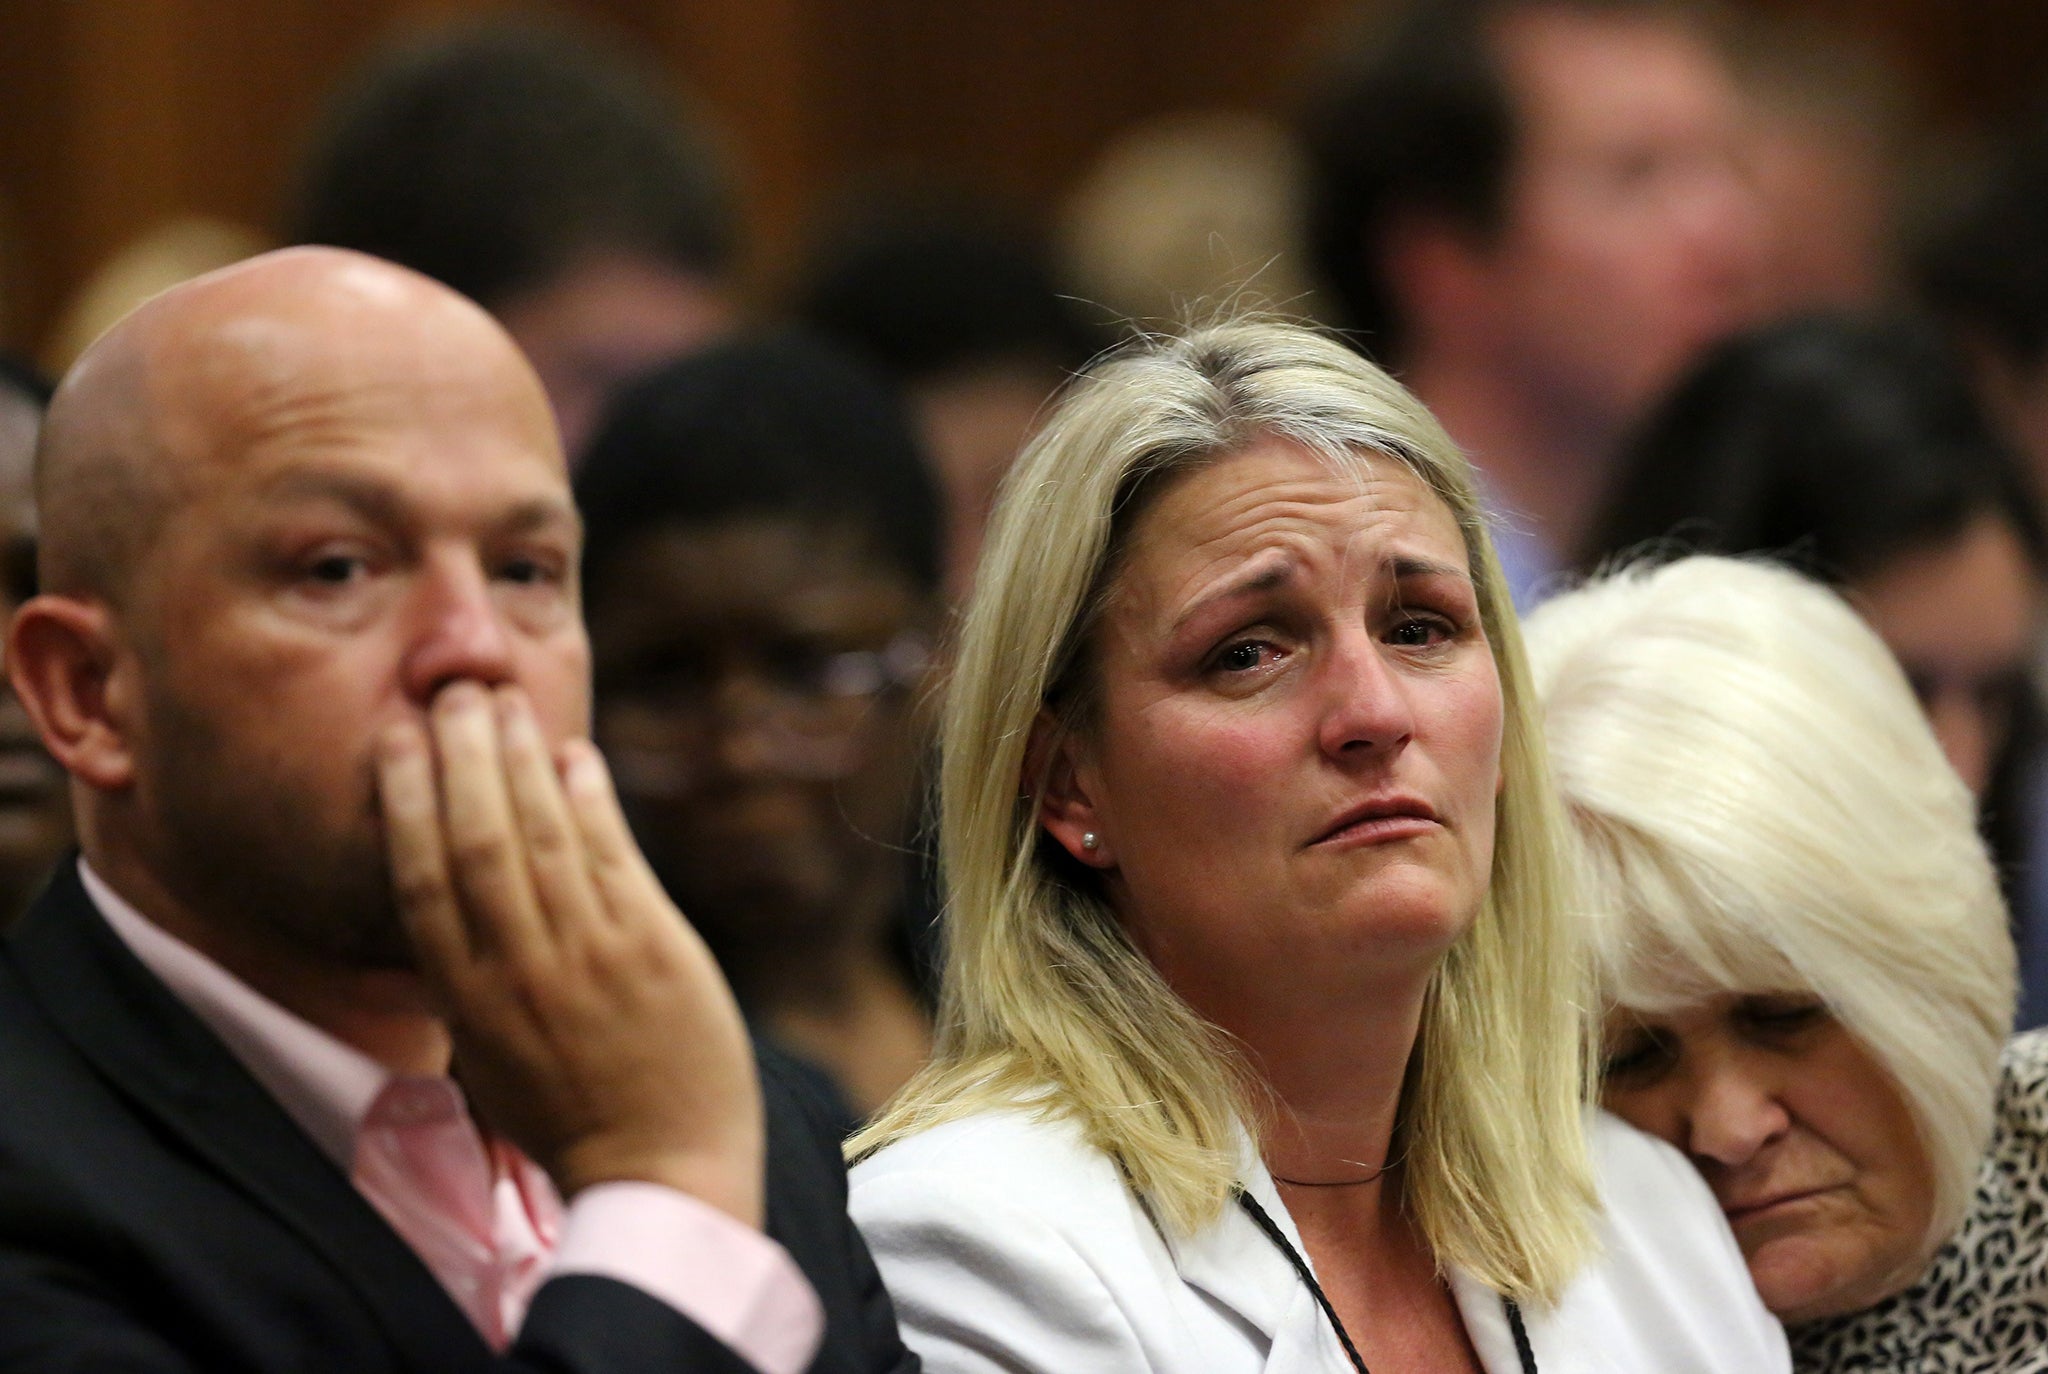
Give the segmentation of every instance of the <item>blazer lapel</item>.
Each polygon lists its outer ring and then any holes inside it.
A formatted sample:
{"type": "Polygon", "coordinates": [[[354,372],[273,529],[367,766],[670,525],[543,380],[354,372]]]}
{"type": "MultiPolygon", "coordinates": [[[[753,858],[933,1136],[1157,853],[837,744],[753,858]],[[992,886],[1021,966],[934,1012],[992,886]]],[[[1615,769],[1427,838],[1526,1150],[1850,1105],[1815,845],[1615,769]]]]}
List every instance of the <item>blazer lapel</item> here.
{"type": "Polygon", "coordinates": [[[152,976],[105,924],[77,878],[74,865],[66,865],[11,936],[8,953],[25,985],[53,1024],[125,1099],[292,1230],[357,1292],[413,1365],[437,1373],[487,1365],[489,1349],[422,1262],[211,1032],[152,976]]]}
{"type": "MultiPolygon", "coordinates": [[[[1313,1295],[1289,1261],[1234,1200],[1217,1221],[1194,1236],[1180,1237],[1160,1228],[1181,1279],[1260,1333],[1270,1342],[1263,1368],[1276,1374],[1310,1371],[1350,1374],[1350,1366],[1313,1295]]],[[[1303,1253],[1300,1237],[1265,1168],[1250,1149],[1248,1140],[1241,1140],[1239,1177],[1246,1191],[1278,1225],[1298,1254],[1303,1253]]]]}

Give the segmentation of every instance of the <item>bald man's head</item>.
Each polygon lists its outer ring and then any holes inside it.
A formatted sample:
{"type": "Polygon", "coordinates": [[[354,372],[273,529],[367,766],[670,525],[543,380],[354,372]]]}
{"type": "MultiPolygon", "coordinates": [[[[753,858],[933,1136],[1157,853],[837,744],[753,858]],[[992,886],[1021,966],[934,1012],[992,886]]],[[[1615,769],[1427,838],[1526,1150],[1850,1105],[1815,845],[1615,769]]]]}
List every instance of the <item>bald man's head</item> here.
{"type": "Polygon", "coordinates": [[[40,435],[36,479],[41,541],[39,573],[44,590],[123,604],[166,518],[198,485],[254,445],[289,428],[317,434],[322,424],[339,421],[356,396],[409,373],[410,364],[463,349],[502,382],[493,401],[533,412],[535,422],[551,426],[538,382],[504,331],[473,303],[424,276],[365,255],[330,248],[292,248],[260,256],[176,287],[139,307],[88,349],[58,387],[40,435]]]}
{"type": "Polygon", "coordinates": [[[411,956],[392,899],[375,785],[377,741],[399,720],[418,721],[452,681],[520,687],[551,744],[587,729],[590,664],[579,609],[580,528],[551,414],[535,376],[505,332],[476,306],[430,280],[367,257],[330,249],[293,249],[263,257],[174,289],[137,311],[91,348],[59,391],[41,450],[45,588],[14,614],[5,666],[51,752],[71,774],[81,850],[102,876],[174,932],[354,967],[397,968],[411,956]]]}

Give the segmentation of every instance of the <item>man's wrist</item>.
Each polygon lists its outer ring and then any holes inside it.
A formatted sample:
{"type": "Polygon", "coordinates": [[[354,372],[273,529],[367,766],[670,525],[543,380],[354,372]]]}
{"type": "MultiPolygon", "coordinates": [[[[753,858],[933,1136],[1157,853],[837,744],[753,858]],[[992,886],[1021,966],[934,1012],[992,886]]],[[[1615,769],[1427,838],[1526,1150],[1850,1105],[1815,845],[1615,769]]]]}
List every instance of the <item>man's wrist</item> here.
{"type": "Polygon", "coordinates": [[[565,1200],[572,1200],[589,1188],[614,1183],[650,1183],[682,1192],[757,1230],[763,1228],[765,1215],[765,1142],[758,1139],[752,1142],[741,1141],[717,1147],[690,1150],[658,1149],[594,1142],[568,1149],[549,1171],[565,1200]]]}

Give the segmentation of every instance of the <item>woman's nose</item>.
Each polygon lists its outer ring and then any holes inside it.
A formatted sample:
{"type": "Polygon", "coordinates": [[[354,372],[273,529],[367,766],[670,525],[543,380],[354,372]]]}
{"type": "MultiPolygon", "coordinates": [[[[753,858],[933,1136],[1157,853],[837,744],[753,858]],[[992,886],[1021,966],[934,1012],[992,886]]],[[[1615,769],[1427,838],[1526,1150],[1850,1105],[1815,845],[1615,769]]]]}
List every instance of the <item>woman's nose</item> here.
{"type": "Polygon", "coordinates": [[[1729,1057],[1695,1071],[1689,1086],[1691,1097],[1686,1109],[1687,1149],[1694,1157],[1733,1167],[1744,1165],[1790,1128],[1790,1115],[1782,1103],[1777,1085],[1755,1065],[1739,1057],[1729,1057]]]}
{"type": "Polygon", "coordinates": [[[1338,638],[1325,668],[1326,703],[1320,726],[1320,742],[1325,753],[1336,757],[1388,750],[1404,744],[1413,735],[1414,721],[1406,683],[1369,631],[1361,630],[1338,638]]]}

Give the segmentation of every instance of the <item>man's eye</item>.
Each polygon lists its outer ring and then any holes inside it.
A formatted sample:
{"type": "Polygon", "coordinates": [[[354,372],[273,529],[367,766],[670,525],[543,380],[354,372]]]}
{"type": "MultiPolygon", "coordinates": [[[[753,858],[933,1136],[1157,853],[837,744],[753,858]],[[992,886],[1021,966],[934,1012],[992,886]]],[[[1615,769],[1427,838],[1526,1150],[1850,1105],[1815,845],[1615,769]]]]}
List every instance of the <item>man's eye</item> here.
{"type": "Polygon", "coordinates": [[[334,554],[321,557],[308,564],[305,571],[310,580],[329,585],[342,585],[356,579],[366,571],[367,563],[361,556],[334,554]]]}
{"type": "Polygon", "coordinates": [[[496,566],[495,576],[502,581],[523,586],[558,586],[569,580],[568,570],[574,565],[574,556],[541,547],[528,552],[506,552],[496,566]]]}

